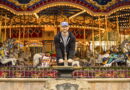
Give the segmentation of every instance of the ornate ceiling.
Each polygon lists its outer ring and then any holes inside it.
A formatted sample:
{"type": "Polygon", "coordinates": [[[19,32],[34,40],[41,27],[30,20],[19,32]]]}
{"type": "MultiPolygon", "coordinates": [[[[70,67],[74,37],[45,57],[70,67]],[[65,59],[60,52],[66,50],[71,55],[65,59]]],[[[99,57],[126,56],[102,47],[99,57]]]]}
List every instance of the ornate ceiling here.
{"type": "Polygon", "coordinates": [[[29,14],[31,10],[32,11],[37,13],[46,8],[49,7],[57,5],[66,5],[70,6],[79,7],[81,9],[86,9],[87,12],[91,14],[100,15],[98,14],[107,15],[104,13],[108,13],[110,14],[118,10],[122,9],[129,8],[128,6],[130,5],[130,0],[0,0],[0,7],[6,8],[15,13],[20,14],[20,12],[21,12],[25,11],[29,11],[28,14],[29,14]],[[19,12],[15,12],[18,11],[19,11],[19,12]]]}

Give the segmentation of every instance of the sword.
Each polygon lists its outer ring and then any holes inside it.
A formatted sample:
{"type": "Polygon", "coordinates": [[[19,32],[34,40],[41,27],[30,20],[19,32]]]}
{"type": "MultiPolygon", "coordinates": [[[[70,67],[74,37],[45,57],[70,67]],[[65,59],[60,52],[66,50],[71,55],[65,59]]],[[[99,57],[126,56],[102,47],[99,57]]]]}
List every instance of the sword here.
{"type": "Polygon", "coordinates": [[[68,66],[67,54],[65,50],[65,57],[63,58],[65,58],[64,62],[64,66],[68,66]]]}

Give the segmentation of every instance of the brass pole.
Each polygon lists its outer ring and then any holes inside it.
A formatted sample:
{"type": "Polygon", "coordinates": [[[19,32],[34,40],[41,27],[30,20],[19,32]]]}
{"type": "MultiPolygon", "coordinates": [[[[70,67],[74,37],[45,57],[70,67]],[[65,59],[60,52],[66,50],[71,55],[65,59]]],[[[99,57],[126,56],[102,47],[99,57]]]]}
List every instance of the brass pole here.
{"type": "MultiPolygon", "coordinates": [[[[30,26],[28,29],[28,41],[30,41],[29,32],[30,34],[30,26]]],[[[25,14],[24,17],[25,19],[23,20],[26,20],[26,18],[25,14]]],[[[33,29],[35,27],[33,24],[33,29]]],[[[28,19],[29,19],[29,18],[28,17],[28,19]]],[[[37,21],[36,20],[36,22],[37,22],[37,21]]]]}
{"type": "Polygon", "coordinates": [[[23,27],[23,42],[25,39],[25,27],[23,27]]]}
{"type": "Polygon", "coordinates": [[[19,42],[21,38],[21,28],[19,28],[19,42]]]}
{"type": "Polygon", "coordinates": [[[5,23],[5,30],[4,41],[6,40],[7,32],[7,27],[6,29],[7,25],[7,21],[6,20],[7,16],[6,14],[5,23]]]}
{"type": "Polygon", "coordinates": [[[18,29],[19,33],[18,36],[19,34],[18,39],[19,40],[18,47],[18,51],[20,48],[20,28],[18,28],[19,30],[18,29]]]}
{"type": "Polygon", "coordinates": [[[83,50],[84,53],[83,54],[85,57],[85,53],[86,49],[85,51],[86,43],[86,31],[84,27],[84,39],[83,50]]]}
{"type": "Polygon", "coordinates": [[[93,56],[95,52],[94,48],[95,48],[94,36],[94,30],[92,30],[92,42],[93,54],[93,56]]]}
{"type": "Polygon", "coordinates": [[[84,27],[84,44],[86,41],[86,32],[84,27]]]}
{"type": "Polygon", "coordinates": [[[2,27],[2,21],[0,21],[0,37],[2,42],[1,30],[3,29],[1,29],[2,27]]]}
{"type": "Polygon", "coordinates": [[[12,31],[11,33],[12,25],[12,21],[11,19],[10,30],[10,39],[11,37],[12,31]]]}
{"type": "Polygon", "coordinates": [[[126,32],[125,28],[123,32],[124,36],[123,34],[124,37],[123,37],[125,41],[125,30],[126,32]]]}
{"type": "Polygon", "coordinates": [[[108,40],[109,42],[108,33],[108,29],[107,25],[108,27],[107,16],[105,16],[105,22],[106,30],[106,34],[107,44],[107,48],[105,49],[108,49],[108,40]]]}
{"type": "Polygon", "coordinates": [[[98,19],[99,27],[99,40],[100,52],[101,53],[102,42],[101,41],[101,33],[100,26],[101,28],[100,23],[101,25],[100,20],[101,20],[99,15],[98,19]]]}
{"type": "Polygon", "coordinates": [[[27,29],[28,31],[27,35],[28,33],[28,41],[30,41],[29,38],[29,28],[27,29]]]}
{"type": "MultiPolygon", "coordinates": [[[[26,43],[24,42],[25,41],[25,27],[23,27],[23,42],[26,43]]],[[[25,48],[25,46],[24,46],[24,52],[26,48],[25,48]]],[[[25,45],[25,44],[24,45],[25,45]]]]}
{"type": "Polygon", "coordinates": [[[56,28],[54,32],[54,37],[56,35],[58,30],[56,29],[58,29],[58,25],[56,25],[57,17],[58,16],[54,16],[55,19],[54,26],[56,28]]]}
{"type": "Polygon", "coordinates": [[[117,30],[117,38],[118,36],[117,41],[117,45],[119,45],[120,41],[120,37],[119,24],[118,17],[116,17],[117,30]]]}

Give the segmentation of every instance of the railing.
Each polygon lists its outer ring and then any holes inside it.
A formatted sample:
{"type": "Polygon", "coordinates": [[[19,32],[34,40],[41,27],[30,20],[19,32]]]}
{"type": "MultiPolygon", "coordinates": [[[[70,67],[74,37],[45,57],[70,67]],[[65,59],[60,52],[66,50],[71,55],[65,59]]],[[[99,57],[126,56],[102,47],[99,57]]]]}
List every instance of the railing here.
{"type": "Polygon", "coordinates": [[[75,78],[130,78],[130,68],[128,67],[108,67],[110,68],[102,67],[89,67],[87,68],[86,68],[78,70],[73,71],[72,75],[74,79],[75,78]]]}
{"type": "Polygon", "coordinates": [[[58,72],[55,70],[48,68],[41,68],[27,67],[0,67],[0,78],[57,78],[58,72]]]}
{"type": "MultiPolygon", "coordinates": [[[[27,67],[23,66],[25,67],[11,66],[9,67],[0,67],[0,78],[59,78],[59,74],[57,69],[56,71],[54,68],[43,68],[27,67]]],[[[71,73],[73,78],[130,78],[130,67],[88,67],[84,68],[76,69],[71,73]]]]}

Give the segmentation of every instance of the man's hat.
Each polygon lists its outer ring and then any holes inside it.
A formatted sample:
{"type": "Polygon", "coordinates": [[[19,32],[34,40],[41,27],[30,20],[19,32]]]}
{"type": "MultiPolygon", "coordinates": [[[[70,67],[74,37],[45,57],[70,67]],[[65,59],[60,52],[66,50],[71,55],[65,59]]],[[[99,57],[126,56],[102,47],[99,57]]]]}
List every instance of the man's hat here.
{"type": "Polygon", "coordinates": [[[61,26],[69,26],[68,22],[61,22],[61,26]]]}

